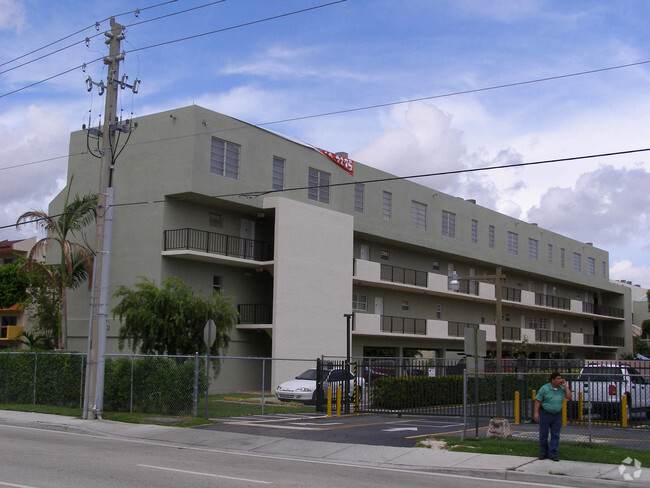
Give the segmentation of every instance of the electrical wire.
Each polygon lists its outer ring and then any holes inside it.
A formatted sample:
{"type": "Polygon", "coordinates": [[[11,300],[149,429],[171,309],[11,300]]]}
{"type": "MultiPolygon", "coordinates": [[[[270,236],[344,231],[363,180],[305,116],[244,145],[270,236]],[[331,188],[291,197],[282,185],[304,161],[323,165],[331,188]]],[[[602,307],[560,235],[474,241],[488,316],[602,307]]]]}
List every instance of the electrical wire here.
{"type": "MultiPolygon", "coordinates": [[[[173,201],[191,201],[233,197],[256,198],[267,195],[281,193],[319,188],[330,188],[348,186],[359,184],[369,184],[401,180],[410,180],[422,178],[489,171],[514,168],[576,161],[632,154],[636,153],[649,152],[650,147],[630,150],[551,159],[528,162],[511,163],[499,165],[438,172],[381,178],[322,185],[311,185],[295,187],[278,190],[264,190],[221,194],[179,198],[173,201]]],[[[114,208],[121,207],[166,203],[167,199],[142,201],[113,204],[114,208]]],[[[36,219],[29,222],[18,224],[0,225],[0,229],[4,229],[37,222],[44,219],[36,219]]],[[[60,213],[49,217],[60,217],[66,213],[60,213]]]]}
{"type": "MultiPolygon", "coordinates": [[[[110,20],[111,16],[115,18],[130,14],[137,13],[147,10],[160,7],[168,4],[177,2],[179,0],[169,0],[155,5],[134,10],[110,16],[100,21],[98,21],[73,33],[51,42],[41,47],[7,61],[0,63],[0,67],[10,64],[56,44],[72,37],[92,28],[99,28],[100,24],[110,20]]],[[[96,37],[102,34],[97,34],[92,38],[96,37]]],[[[85,38],[84,40],[79,42],[85,42],[85,38]]],[[[0,74],[6,72],[4,71],[0,73],[0,74]]],[[[76,43],[72,45],[79,44],[76,43]]]]}
{"type": "MultiPolygon", "coordinates": [[[[155,44],[141,48],[134,49],[129,51],[125,51],[125,53],[132,53],[176,43],[219,33],[235,29],[249,26],[290,16],[303,13],[346,2],[348,0],[339,0],[328,3],[319,5],[312,7],[253,21],[248,22],[241,24],[194,35],[155,44]]],[[[0,99],[46,82],[80,68],[84,68],[88,65],[92,64],[102,59],[102,57],[83,64],[51,76],[47,78],[0,95],[0,99]]]]}

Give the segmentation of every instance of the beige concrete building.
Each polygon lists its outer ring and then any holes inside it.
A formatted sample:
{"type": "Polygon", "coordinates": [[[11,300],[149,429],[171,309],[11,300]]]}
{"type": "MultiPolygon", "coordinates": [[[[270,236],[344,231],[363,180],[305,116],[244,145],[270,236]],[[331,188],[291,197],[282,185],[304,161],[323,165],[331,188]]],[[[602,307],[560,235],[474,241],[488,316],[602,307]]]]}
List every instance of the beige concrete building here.
{"type": "MultiPolygon", "coordinates": [[[[143,117],[116,165],[114,180],[116,191],[110,288],[135,284],[141,276],[158,282],[175,274],[196,289],[207,292],[215,288],[235,297],[242,319],[233,332],[229,355],[298,358],[346,355],[345,314],[355,312],[351,351],[355,357],[390,353],[397,357],[420,353],[425,357],[455,358],[463,351],[463,331],[468,324],[478,324],[487,331],[488,349],[495,351],[495,282],[478,278],[495,273],[496,266],[503,267],[503,350],[507,357],[524,342],[529,357],[615,358],[632,347],[629,289],[610,282],[608,252],[482,207],[478,201],[460,199],[345,158],[195,105],[143,117]],[[463,280],[457,293],[448,284],[455,271],[461,277],[476,276],[477,280],[463,280]]],[[[99,162],[87,153],[87,133],[82,131],[71,134],[68,176],[74,175],[73,193],[97,192],[99,162]]],[[[69,348],[85,352],[87,346],[89,294],[84,288],[69,293],[69,348]]],[[[108,352],[117,352],[118,323],[110,323],[108,352]]],[[[51,203],[50,212],[60,212],[65,190],[51,203]]],[[[274,379],[287,379],[298,371],[274,371],[274,379]]]]}

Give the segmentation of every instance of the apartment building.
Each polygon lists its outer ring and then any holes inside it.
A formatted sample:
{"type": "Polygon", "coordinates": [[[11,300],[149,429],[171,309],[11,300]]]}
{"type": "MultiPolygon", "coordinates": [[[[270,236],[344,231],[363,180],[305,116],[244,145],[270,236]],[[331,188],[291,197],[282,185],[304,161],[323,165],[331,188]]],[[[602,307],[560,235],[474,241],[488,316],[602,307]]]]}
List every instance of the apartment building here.
{"type": "MultiPolygon", "coordinates": [[[[133,285],[142,276],[159,283],[173,274],[204,293],[216,288],[234,297],[241,317],[233,332],[228,355],[297,358],[346,355],[346,314],[354,313],[351,347],[353,356],[384,354],[453,358],[462,353],[464,329],[474,323],[487,331],[489,351],[495,351],[495,281],[480,278],[503,268],[503,349],[506,356],[524,347],[530,357],[614,358],[632,345],[629,290],[609,281],[609,254],[604,250],[482,207],[478,201],[458,198],[349,159],[344,153],[335,154],[198,106],[191,106],[142,117],[115,166],[114,181],[116,192],[110,286],[111,294],[118,285],[133,285]],[[449,280],[455,273],[462,278],[460,291],[452,291],[449,280]]],[[[87,133],[81,130],[71,134],[68,178],[74,174],[72,193],[97,192],[100,162],[87,153],[87,133]]],[[[69,348],[83,351],[87,348],[89,293],[85,288],[69,293],[69,348]]],[[[117,352],[118,323],[109,322],[108,352],[117,352]]],[[[51,202],[50,212],[59,212],[66,189],[51,202]]],[[[277,370],[273,379],[285,380],[297,371],[277,370]]]]}
{"type": "MultiPolygon", "coordinates": [[[[21,304],[3,304],[0,308],[0,348],[4,348],[10,346],[14,340],[20,337],[28,324],[24,308],[21,304]]],[[[13,263],[22,257],[27,257],[30,251],[36,242],[36,237],[31,237],[27,239],[9,240],[4,240],[0,241],[0,266],[13,263]]]]}

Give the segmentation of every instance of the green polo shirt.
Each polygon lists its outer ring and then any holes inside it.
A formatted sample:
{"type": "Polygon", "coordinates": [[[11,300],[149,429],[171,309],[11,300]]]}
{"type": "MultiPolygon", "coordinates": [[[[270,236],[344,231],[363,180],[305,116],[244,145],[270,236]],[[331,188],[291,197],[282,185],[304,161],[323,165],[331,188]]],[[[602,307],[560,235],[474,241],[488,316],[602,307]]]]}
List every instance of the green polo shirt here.
{"type": "Polygon", "coordinates": [[[560,386],[554,389],[549,382],[541,387],[536,396],[536,400],[540,401],[540,405],[543,410],[549,413],[554,414],[561,412],[564,400],[566,395],[564,387],[560,386]]]}

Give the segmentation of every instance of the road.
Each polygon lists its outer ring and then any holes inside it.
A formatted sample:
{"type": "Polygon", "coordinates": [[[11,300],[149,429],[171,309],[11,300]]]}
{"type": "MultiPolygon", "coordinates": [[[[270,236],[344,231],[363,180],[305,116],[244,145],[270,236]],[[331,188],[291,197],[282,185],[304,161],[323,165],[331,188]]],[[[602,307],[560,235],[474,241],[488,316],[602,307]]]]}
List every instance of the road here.
{"type": "Polygon", "coordinates": [[[544,486],[554,486],[548,484],[479,478],[414,469],[383,468],[311,459],[292,459],[282,456],[230,451],[223,449],[114,437],[104,434],[90,434],[11,425],[0,425],[0,487],[27,488],[127,487],[131,488],[148,487],[215,487],[232,488],[269,486],[296,487],[310,486],[316,488],[338,486],[349,488],[371,487],[375,488],[399,486],[405,488],[426,486],[452,488],[491,488],[544,486]]]}

